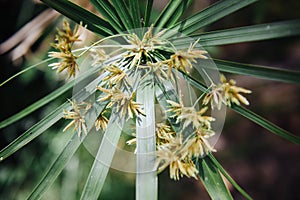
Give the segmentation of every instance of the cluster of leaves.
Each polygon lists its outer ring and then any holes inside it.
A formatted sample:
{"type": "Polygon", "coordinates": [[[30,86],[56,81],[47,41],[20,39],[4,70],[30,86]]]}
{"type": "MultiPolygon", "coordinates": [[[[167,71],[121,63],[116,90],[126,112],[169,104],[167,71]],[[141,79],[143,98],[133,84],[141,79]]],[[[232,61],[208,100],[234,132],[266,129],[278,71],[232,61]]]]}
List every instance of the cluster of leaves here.
{"type": "MultiPolygon", "coordinates": [[[[69,1],[63,0],[43,0],[46,4],[78,23],[83,22],[89,30],[104,37],[112,37],[117,34],[121,35],[127,32],[134,34],[133,30],[150,26],[151,24],[159,30],[165,28],[171,31],[164,35],[165,39],[171,38],[175,32],[180,32],[197,40],[201,35],[201,43],[203,47],[261,40],[296,35],[300,35],[300,21],[296,20],[257,25],[197,34],[196,31],[234,12],[255,2],[257,0],[221,0],[206,9],[184,19],[180,19],[191,1],[171,0],[160,14],[154,21],[150,21],[153,0],[147,0],[143,7],[135,0],[114,0],[110,1],[90,0],[101,14],[102,18],[69,1]]],[[[221,176],[222,174],[246,199],[252,199],[226,172],[210,152],[207,156],[197,161],[197,172],[212,199],[232,199],[230,194],[221,176]]],[[[214,60],[219,70],[223,72],[253,76],[266,79],[296,84],[300,85],[299,72],[244,64],[220,60],[214,60]]],[[[64,116],[63,110],[69,111],[72,107],[66,102],[58,107],[43,119],[17,138],[0,152],[0,161],[16,152],[41,134],[64,116]]],[[[37,199],[47,190],[64,168],[67,163],[81,144],[81,141],[75,133],[60,154],[30,195],[29,199],[37,199]]],[[[259,115],[235,103],[228,101],[229,97],[222,96],[222,101],[226,102],[230,108],[273,133],[299,145],[300,139],[294,135],[270,122],[259,115]]],[[[92,168],[81,198],[86,199],[96,199],[100,194],[108,169],[95,162],[92,168]]],[[[12,117],[0,123],[1,129],[24,117],[65,93],[72,88],[74,81],[70,81],[63,86],[12,117]]],[[[105,73],[97,78],[75,95],[79,102],[84,101],[90,94],[94,93],[100,80],[106,77],[105,73]]],[[[106,133],[115,132],[115,135],[107,135],[107,140],[117,143],[120,131],[115,127],[124,123],[121,119],[118,124],[110,125],[114,122],[108,122],[106,133]]],[[[187,81],[203,92],[209,91],[201,81],[197,80],[188,74],[184,73],[187,81]]],[[[89,113],[96,113],[92,118],[94,123],[107,105],[107,101],[99,101],[92,107],[98,111],[89,113]]],[[[75,81],[80,83],[93,75],[104,65],[100,65],[88,70],[75,81]]],[[[143,56],[140,52],[131,51],[125,59],[130,59],[132,65],[136,65],[143,56]]],[[[164,78],[171,78],[168,71],[159,72],[154,66],[153,71],[158,72],[157,80],[164,78]]],[[[180,44],[184,45],[186,41],[181,38],[176,38],[176,45],[180,48],[180,44]]],[[[157,100],[166,102],[171,99],[164,96],[157,96],[157,100]]],[[[138,39],[141,33],[136,33],[136,38],[129,38],[132,44],[138,39]]],[[[235,95],[236,99],[242,102],[247,103],[243,98],[231,92],[235,95]]],[[[216,85],[212,91],[219,91],[220,87],[216,85]]],[[[219,101],[215,100],[216,107],[220,106],[219,101]]],[[[107,69],[111,75],[114,69],[107,69]]],[[[94,158],[100,160],[100,153],[94,158]]],[[[91,129],[91,125],[87,124],[87,129],[91,129]]],[[[100,146],[99,152],[105,147],[100,146]]],[[[186,68],[178,69],[184,72],[186,68]]],[[[110,117],[116,117],[113,112],[110,117]]],[[[131,95],[125,97],[130,100],[131,95]]],[[[247,89],[239,92],[248,92],[247,89]]],[[[210,92],[212,100],[214,95],[210,92]]],[[[143,113],[140,109],[137,113],[143,113]]],[[[228,84],[233,86],[234,82],[228,84]]],[[[176,59],[174,59],[176,67],[176,59]]]]}

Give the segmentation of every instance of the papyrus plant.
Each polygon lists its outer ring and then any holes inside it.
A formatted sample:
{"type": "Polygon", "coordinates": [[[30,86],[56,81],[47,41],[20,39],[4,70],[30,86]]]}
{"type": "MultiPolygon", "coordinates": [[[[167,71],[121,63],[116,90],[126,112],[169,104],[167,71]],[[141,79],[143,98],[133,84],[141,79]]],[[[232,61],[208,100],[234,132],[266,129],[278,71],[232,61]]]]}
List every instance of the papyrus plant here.
{"type": "Polygon", "coordinates": [[[252,91],[238,86],[234,80],[226,79],[224,75],[219,75],[218,71],[253,76],[296,84],[300,83],[298,72],[211,59],[204,47],[252,41],[296,35],[300,33],[300,22],[296,20],[251,26],[211,32],[197,33],[200,29],[234,12],[255,2],[255,0],[222,0],[191,16],[181,17],[192,1],[171,0],[156,19],[151,18],[153,0],[143,2],[136,0],[115,0],[109,1],[91,0],[96,9],[101,13],[101,17],[69,1],[63,0],[43,0],[46,4],[72,20],[101,36],[101,39],[89,46],[77,49],[73,49],[73,44],[81,38],[76,28],[72,30],[67,21],[59,30],[53,46],[56,50],[49,53],[51,65],[58,73],[66,71],[66,78],[76,78],[19,113],[0,123],[2,129],[70,90],[75,84],[79,86],[70,98],[43,119],[17,138],[0,152],[0,158],[3,160],[30,142],[62,118],[69,121],[63,132],[70,131],[73,135],[44,176],[30,194],[29,199],[39,199],[59,175],[91,130],[102,131],[103,137],[81,195],[81,199],[97,199],[101,192],[124,126],[129,120],[133,120],[135,125],[133,138],[126,142],[130,145],[136,144],[136,199],[157,199],[157,173],[169,168],[170,179],[179,180],[183,175],[201,181],[212,199],[233,199],[222,177],[226,178],[246,199],[252,199],[227,173],[212,154],[217,150],[210,141],[216,133],[213,124],[219,121],[212,113],[226,107],[230,108],[273,133],[299,145],[299,138],[277,126],[241,105],[250,105],[246,97],[252,91]],[[163,121],[157,121],[155,105],[166,114],[163,121]],[[196,90],[196,98],[193,98],[192,90],[196,90]],[[217,68],[212,67],[213,60],[217,68]],[[90,67],[83,69],[83,65],[90,67]]]}

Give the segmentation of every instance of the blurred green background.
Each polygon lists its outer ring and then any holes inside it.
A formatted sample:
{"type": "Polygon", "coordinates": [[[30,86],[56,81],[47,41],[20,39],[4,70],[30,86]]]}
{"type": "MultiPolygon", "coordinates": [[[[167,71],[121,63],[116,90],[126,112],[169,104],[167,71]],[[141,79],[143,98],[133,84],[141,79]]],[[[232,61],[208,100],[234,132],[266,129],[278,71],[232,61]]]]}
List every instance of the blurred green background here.
{"type": "MultiPolygon", "coordinates": [[[[228,109],[225,127],[216,147],[218,151],[214,154],[232,176],[254,199],[300,199],[300,163],[299,159],[300,151],[299,147],[276,136],[228,109]]],[[[6,160],[0,163],[0,199],[25,199],[51,163],[66,140],[70,136],[62,133],[62,120],[32,142],[6,160]]],[[[238,84],[252,90],[253,94],[247,96],[251,103],[249,108],[285,129],[300,136],[300,87],[293,85],[242,76],[230,76],[237,80],[238,84]]],[[[212,57],[234,61],[300,70],[300,37],[295,37],[288,38],[231,45],[207,49],[212,57]]],[[[47,94],[64,83],[61,79],[57,78],[56,73],[45,64],[28,72],[0,88],[1,110],[0,121],[4,120],[47,94]]],[[[205,31],[215,30],[276,21],[300,18],[300,1],[264,0],[237,12],[208,27],[205,31]]],[[[48,200],[67,199],[78,199],[94,158],[82,147],[77,152],[66,168],[43,198],[48,200]]],[[[27,50],[26,54],[20,54],[14,49],[2,54],[0,58],[0,83],[22,69],[47,57],[47,52],[50,48],[49,43],[53,41],[55,33],[55,26],[60,23],[54,20],[43,32],[42,36],[37,39],[27,50]],[[12,62],[12,52],[19,57],[12,62]]],[[[0,44],[46,9],[45,5],[32,0],[0,0],[1,27],[0,36],[0,44]]],[[[179,200],[210,199],[200,183],[192,179],[184,178],[177,182],[169,179],[168,171],[164,171],[159,177],[159,199],[166,200],[179,200]]],[[[100,199],[125,200],[135,198],[135,175],[111,169],[100,199]]],[[[70,96],[66,96],[35,112],[29,116],[0,131],[0,148],[3,148],[60,103],[70,96]]],[[[216,1],[198,0],[192,4],[191,12],[197,11],[216,1]]],[[[158,11],[165,5],[165,1],[156,0],[155,7],[158,11]]],[[[230,186],[235,200],[243,198],[230,186]]],[[[79,1],[81,5],[91,8],[87,1],[79,1]]]]}

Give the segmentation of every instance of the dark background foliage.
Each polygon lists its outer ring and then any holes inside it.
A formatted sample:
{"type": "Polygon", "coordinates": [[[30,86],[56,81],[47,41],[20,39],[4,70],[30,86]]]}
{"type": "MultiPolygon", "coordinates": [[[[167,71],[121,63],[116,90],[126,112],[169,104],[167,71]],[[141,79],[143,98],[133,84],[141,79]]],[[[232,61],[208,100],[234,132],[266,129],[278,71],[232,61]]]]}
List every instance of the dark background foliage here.
{"type": "MultiPolygon", "coordinates": [[[[300,174],[299,147],[272,134],[232,111],[228,111],[225,127],[216,147],[218,151],[215,155],[236,181],[255,199],[300,199],[300,174]]],[[[60,123],[5,161],[0,163],[0,199],[24,199],[32,189],[45,170],[49,166],[49,162],[57,152],[53,146],[53,138],[61,134],[60,123]]],[[[300,101],[300,90],[299,86],[241,76],[233,76],[239,84],[254,91],[249,97],[251,103],[250,108],[281,127],[299,136],[300,132],[300,101]]],[[[223,46],[209,49],[211,56],[218,58],[241,62],[299,70],[300,58],[300,41],[298,37],[280,39],[223,46]]],[[[54,79],[46,65],[45,65],[16,79],[0,88],[1,100],[1,111],[0,120],[3,120],[34,102],[56,88],[61,82],[54,79]]],[[[300,18],[300,2],[293,0],[284,1],[278,0],[270,1],[264,0],[237,12],[208,27],[206,31],[222,29],[254,24],[300,18]]],[[[40,4],[36,4],[29,0],[0,0],[1,27],[0,38],[0,44],[13,34],[23,25],[47,7],[40,4]]],[[[177,182],[170,180],[167,170],[159,176],[159,193],[160,199],[174,199],[178,200],[189,199],[210,199],[199,182],[185,178],[177,182]]],[[[100,199],[134,199],[134,175],[112,170],[100,199]]],[[[0,145],[1,149],[42,117],[50,109],[44,108],[26,118],[0,131],[0,145]]],[[[0,83],[31,63],[25,59],[14,62],[10,61],[9,52],[0,56],[0,83]]],[[[82,147],[75,156],[80,159],[77,171],[71,171],[83,181],[93,159],[82,147]]],[[[55,199],[51,192],[62,192],[59,187],[68,171],[67,169],[58,179],[45,198],[55,199]]],[[[191,10],[195,11],[208,5],[214,1],[195,1],[191,10]]],[[[39,39],[31,50],[35,53],[41,41],[39,39]]],[[[242,199],[236,191],[232,190],[235,199],[242,199]]],[[[161,4],[158,0],[156,6],[158,10],[161,4]]],[[[83,187],[80,182],[78,194],[83,187]]],[[[46,56],[47,46],[42,56],[46,56]]]]}

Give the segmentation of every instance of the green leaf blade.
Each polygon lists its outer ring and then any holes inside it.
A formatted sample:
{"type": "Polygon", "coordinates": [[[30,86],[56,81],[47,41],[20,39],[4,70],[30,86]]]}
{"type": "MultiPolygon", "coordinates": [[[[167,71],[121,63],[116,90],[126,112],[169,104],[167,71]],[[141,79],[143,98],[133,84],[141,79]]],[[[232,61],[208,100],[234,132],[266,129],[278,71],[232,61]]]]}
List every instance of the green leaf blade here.
{"type": "Polygon", "coordinates": [[[268,80],[278,81],[300,85],[300,73],[299,71],[295,71],[278,68],[267,67],[263,66],[254,65],[239,63],[234,62],[215,59],[214,60],[214,61],[220,71],[225,72],[236,74],[245,75],[251,76],[268,80]]]}
{"type": "Polygon", "coordinates": [[[129,8],[130,12],[132,15],[134,28],[141,28],[141,23],[140,6],[139,7],[140,3],[141,2],[134,0],[129,0],[129,8]]]}
{"type": "Polygon", "coordinates": [[[111,4],[109,1],[104,0],[90,0],[93,4],[109,23],[120,33],[124,32],[125,30],[125,29],[115,9],[111,4]]]}
{"type": "MultiPolygon", "coordinates": [[[[161,12],[160,16],[159,16],[154,24],[154,27],[158,28],[158,30],[164,27],[168,26],[168,21],[175,16],[174,14],[179,6],[181,4],[185,2],[181,0],[171,0],[167,5],[163,11],[161,12]]],[[[177,13],[178,16],[181,13],[177,13]]],[[[176,15],[175,19],[177,17],[176,15]]]]}
{"type": "Polygon", "coordinates": [[[55,180],[62,171],[68,162],[74,154],[79,147],[81,143],[78,136],[77,137],[77,133],[74,133],[73,137],[70,139],[57,158],[54,162],[50,167],[44,176],[37,185],[28,198],[28,200],[33,200],[40,199],[42,196],[55,180]]]}
{"type": "Polygon", "coordinates": [[[63,104],[57,108],[52,112],[25,132],[17,138],[6,147],[0,151],[0,155],[1,159],[2,160],[8,157],[18,150],[20,149],[37,137],[50,127],[60,119],[62,118],[63,114],[63,110],[68,108],[70,106],[66,103],[64,104],[63,104]]]}
{"type": "Polygon", "coordinates": [[[144,26],[146,27],[150,26],[150,18],[153,5],[153,0],[147,0],[147,2],[144,15],[144,26]]]}
{"type": "Polygon", "coordinates": [[[97,199],[100,194],[102,189],[110,167],[118,142],[121,134],[124,123],[124,118],[120,119],[114,111],[109,120],[109,122],[103,138],[100,145],[92,167],[80,198],[81,200],[90,199],[97,199]]]}
{"type": "MultiPolygon", "coordinates": [[[[136,119],[136,199],[151,200],[156,200],[158,196],[158,183],[156,167],[155,161],[156,157],[155,153],[156,151],[155,112],[155,107],[154,103],[155,101],[154,97],[155,91],[155,87],[152,85],[146,85],[145,87],[141,87],[137,89],[136,95],[136,99],[139,104],[143,105],[145,116],[140,116],[140,119],[136,119]]],[[[153,79],[149,78],[147,79],[151,81],[153,79]]],[[[140,83],[141,85],[144,83],[140,83]]]]}
{"type": "Polygon", "coordinates": [[[248,194],[237,184],[225,170],[212,154],[211,153],[209,154],[208,155],[211,161],[218,169],[231,184],[247,199],[250,200],[252,200],[252,199],[249,194],[248,194]]]}
{"type": "MultiPolygon", "coordinates": [[[[58,157],[56,159],[51,166],[47,171],[43,177],[39,182],[33,191],[30,195],[28,199],[33,199],[31,200],[39,199],[47,190],[55,180],[62,171],[74,154],[79,147],[82,141],[85,139],[86,135],[84,135],[80,138],[76,132],[75,132],[71,139],[68,142],[62,150],[58,157]]],[[[86,121],[86,125],[88,130],[92,129],[95,121],[106,105],[105,103],[100,104],[98,103],[94,103],[93,107],[90,109],[86,115],[88,121],[86,121]]]]}
{"type": "Polygon", "coordinates": [[[45,105],[49,103],[69,90],[70,90],[74,83],[74,80],[72,80],[72,81],[66,84],[54,91],[49,94],[41,99],[37,101],[31,105],[27,107],[18,113],[1,122],[0,123],[0,128],[3,128],[19,120],[35,111],[45,105]]]}
{"type": "Polygon", "coordinates": [[[174,31],[177,31],[187,35],[189,35],[205,26],[210,24],[232,13],[253,3],[257,1],[258,0],[222,0],[201,11],[198,13],[182,21],[177,23],[173,26],[170,28],[174,31]]]}
{"type": "Polygon", "coordinates": [[[122,22],[126,29],[126,31],[132,32],[132,29],[135,29],[134,24],[132,16],[124,0],[112,0],[112,2],[122,22]]]}
{"type": "Polygon", "coordinates": [[[204,185],[212,200],[231,200],[233,199],[228,189],[225,184],[219,171],[213,164],[208,156],[198,160],[198,165],[199,175],[203,184],[204,185]]]}
{"type": "Polygon", "coordinates": [[[257,114],[241,106],[233,105],[231,108],[238,113],[252,121],[266,129],[275,134],[287,140],[296,144],[300,144],[300,138],[297,136],[281,128],[257,114]]]}
{"type": "Polygon", "coordinates": [[[300,35],[300,20],[292,20],[288,21],[278,22],[263,24],[255,25],[229,29],[204,33],[190,36],[196,38],[200,38],[200,44],[204,47],[208,46],[212,46],[232,44],[246,42],[258,41],[263,40],[268,40],[278,38],[300,35]]]}
{"type": "Polygon", "coordinates": [[[78,23],[79,25],[82,21],[84,25],[87,25],[87,28],[92,31],[97,33],[103,36],[110,36],[116,34],[117,32],[108,22],[102,19],[96,15],[69,1],[63,0],[41,0],[49,6],[78,23]]]}

